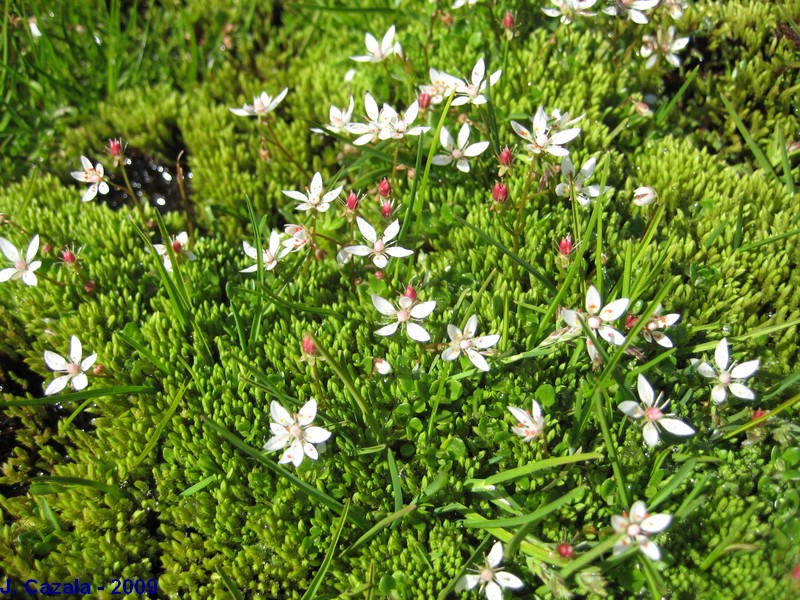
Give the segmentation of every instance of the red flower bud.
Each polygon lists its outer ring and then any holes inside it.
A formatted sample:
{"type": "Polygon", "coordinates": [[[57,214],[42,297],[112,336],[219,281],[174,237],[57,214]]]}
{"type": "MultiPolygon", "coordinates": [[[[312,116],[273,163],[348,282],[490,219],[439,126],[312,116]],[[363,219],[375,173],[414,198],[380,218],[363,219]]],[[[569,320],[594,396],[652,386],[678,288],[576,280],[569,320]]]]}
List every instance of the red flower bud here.
{"type": "Polygon", "coordinates": [[[358,208],[359,202],[358,196],[352,190],[346,198],[346,206],[350,211],[354,211],[358,208]]]}
{"type": "Polygon", "coordinates": [[[418,105],[420,110],[426,110],[430,107],[431,103],[431,96],[427,93],[423,92],[419,94],[418,101],[418,105]]]}
{"type": "Polygon", "coordinates": [[[381,206],[381,213],[384,218],[387,218],[391,216],[393,212],[393,207],[391,203],[389,202],[383,202],[381,206]]]}
{"type": "Polygon", "coordinates": [[[93,375],[98,376],[104,373],[105,369],[104,365],[102,364],[98,364],[96,365],[95,365],[92,371],[93,375]]]}
{"type": "Polygon", "coordinates": [[[107,150],[110,155],[114,157],[121,157],[123,154],[123,147],[122,143],[120,139],[109,139],[107,150]]]}
{"type": "Polygon", "coordinates": [[[507,11],[504,16],[502,24],[504,28],[509,31],[513,30],[515,26],[515,19],[513,14],[509,11],[507,11]]]}
{"type": "Polygon", "coordinates": [[[47,243],[46,243],[42,245],[41,250],[42,254],[48,254],[51,252],[52,248],[51,244],[47,243]]]}
{"type": "Polygon", "coordinates": [[[92,293],[94,292],[96,288],[96,284],[94,280],[89,280],[84,284],[84,288],[87,293],[92,293]]]}
{"type": "Polygon", "coordinates": [[[310,335],[305,335],[303,339],[301,344],[302,350],[305,354],[310,355],[314,355],[317,353],[317,349],[310,335]]]}
{"type": "Polygon", "coordinates": [[[378,192],[381,197],[387,198],[392,195],[392,186],[385,177],[378,185],[378,192]]]}
{"type": "Polygon", "coordinates": [[[171,245],[172,249],[175,254],[180,254],[182,250],[182,245],[179,241],[175,240],[173,240],[171,245]]]}
{"type": "Polygon", "coordinates": [[[765,411],[760,408],[753,413],[753,414],[751,418],[752,420],[756,420],[761,418],[765,416],[767,413],[767,411],[765,411]]]}
{"type": "Polygon", "coordinates": [[[492,196],[494,201],[501,204],[505,203],[508,197],[508,190],[507,185],[503,183],[498,182],[494,184],[492,191],[492,196]]]}
{"type": "Polygon", "coordinates": [[[379,270],[375,272],[374,275],[377,280],[383,280],[385,277],[385,273],[383,272],[385,271],[379,270]]]}
{"type": "Polygon", "coordinates": [[[639,317],[634,316],[630,314],[626,316],[625,326],[626,330],[630,329],[636,324],[639,319],[639,317]]]}
{"type": "Polygon", "coordinates": [[[564,238],[562,238],[559,244],[559,253],[565,256],[570,254],[574,250],[572,238],[569,234],[564,238]]]}
{"type": "Polygon", "coordinates": [[[70,264],[74,264],[77,260],[76,255],[68,248],[61,252],[62,260],[66,263],[70,264]]]}
{"type": "Polygon", "coordinates": [[[413,301],[417,300],[417,294],[415,290],[411,284],[408,284],[406,289],[404,295],[413,301]]]}
{"type": "Polygon", "coordinates": [[[510,167],[513,161],[513,154],[507,145],[501,152],[499,158],[501,165],[506,167],[510,167]]]}
{"type": "Polygon", "coordinates": [[[565,542],[559,544],[557,550],[560,556],[564,558],[571,558],[574,552],[573,547],[569,544],[565,542]]]}

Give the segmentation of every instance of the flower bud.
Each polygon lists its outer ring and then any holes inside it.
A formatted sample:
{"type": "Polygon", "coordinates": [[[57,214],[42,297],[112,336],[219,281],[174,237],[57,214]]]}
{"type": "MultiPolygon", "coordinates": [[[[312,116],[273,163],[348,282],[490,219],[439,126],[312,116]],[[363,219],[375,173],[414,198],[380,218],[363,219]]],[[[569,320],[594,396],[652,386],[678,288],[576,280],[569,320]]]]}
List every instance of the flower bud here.
{"type": "Polygon", "coordinates": [[[504,16],[502,23],[503,28],[508,32],[513,32],[515,25],[515,18],[513,14],[509,11],[507,11],[504,16]]]}
{"type": "Polygon", "coordinates": [[[77,260],[76,255],[68,248],[64,248],[66,249],[62,251],[61,256],[63,261],[68,264],[74,264],[77,260]]]}
{"type": "Polygon", "coordinates": [[[172,249],[175,254],[180,254],[182,250],[182,243],[177,240],[173,240],[171,245],[172,249]]]}
{"type": "Polygon", "coordinates": [[[301,342],[301,346],[303,353],[312,356],[317,354],[317,349],[310,335],[306,334],[301,342]]]}
{"type": "Polygon", "coordinates": [[[417,294],[415,290],[411,284],[408,284],[406,290],[405,289],[404,295],[413,301],[417,301],[417,294]]]}
{"type": "Polygon", "coordinates": [[[752,420],[756,420],[761,418],[764,417],[767,413],[767,411],[765,411],[760,408],[758,408],[753,414],[751,418],[752,420]]]}
{"type": "Polygon", "coordinates": [[[107,149],[109,154],[113,157],[123,157],[123,148],[122,143],[120,139],[109,139],[108,145],[107,149]]]}
{"type": "Polygon", "coordinates": [[[560,556],[564,558],[571,558],[574,552],[573,547],[569,544],[565,542],[559,544],[557,550],[560,556]]]}
{"type": "Polygon", "coordinates": [[[89,280],[84,284],[84,288],[87,293],[92,293],[95,291],[96,287],[96,282],[93,280],[89,280]]]}
{"type": "Polygon", "coordinates": [[[657,193],[651,186],[643,186],[634,190],[633,204],[640,206],[646,206],[655,202],[658,197],[657,193]]]}
{"type": "Polygon", "coordinates": [[[513,154],[507,145],[501,152],[499,158],[501,165],[506,167],[510,167],[513,161],[513,154]]]}
{"type": "Polygon", "coordinates": [[[42,245],[41,249],[41,253],[44,254],[48,254],[51,252],[52,248],[51,244],[47,243],[46,243],[42,245]]]}
{"type": "Polygon", "coordinates": [[[379,358],[375,358],[373,362],[373,366],[375,371],[381,375],[385,375],[389,374],[392,370],[390,363],[383,359],[379,358]]]}
{"type": "Polygon", "coordinates": [[[383,272],[385,271],[379,270],[375,272],[374,275],[377,280],[383,280],[385,277],[385,273],[383,272]]]}
{"type": "Polygon", "coordinates": [[[320,261],[325,259],[327,255],[327,252],[322,248],[318,247],[315,251],[314,256],[316,260],[320,260],[320,261]]]}
{"type": "Polygon", "coordinates": [[[566,256],[571,254],[574,248],[573,243],[571,236],[569,233],[566,237],[562,238],[559,244],[559,254],[566,256]]]}
{"type": "Polygon", "coordinates": [[[355,211],[358,208],[359,202],[358,196],[351,190],[345,201],[347,209],[351,211],[355,211]]]}
{"type": "Polygon", "coordinates": [[[635,326],[635,325],[639,319],[640,318],[629,314],[627,316],[626,314],[625,328],[626,330],[630,330],[631,328],[635,326]]]}
{"type": "Polygon", "coordinates": [[[381,213],[383,218],[388,218],[392,215],[393,211],[393,207],[391,203],[387,201],[382,203],[381,208],[381,213]]]}
{"type": "Polygon", "coordinates": [[[392,195],[392,189],[391,185],[385,177],[378,185],[378,192],[381,197],[386,198],[392,195]]]}
{"type": "Polygon", "coordinates": [[[92,371],[93,375],[98,376],[103,374],[105,370],[105,368],[103,364],[98,364],[96,365],[95,365],[92,371]]]}
{"type": "Polygon", "coordinates": [[[431,103],[431,95],[425,92],[419,93],[418,101],[418,105],[420,110],[426,110],[430,107],[431,103]]]}
{"type": "Polygon", "coordinates": [[[508,198],[508,189],[505,183],[496,182],[493,187],[492,192],[492,196],[494,201],[498,203],[502,204],[506,202],[508,198]]]}

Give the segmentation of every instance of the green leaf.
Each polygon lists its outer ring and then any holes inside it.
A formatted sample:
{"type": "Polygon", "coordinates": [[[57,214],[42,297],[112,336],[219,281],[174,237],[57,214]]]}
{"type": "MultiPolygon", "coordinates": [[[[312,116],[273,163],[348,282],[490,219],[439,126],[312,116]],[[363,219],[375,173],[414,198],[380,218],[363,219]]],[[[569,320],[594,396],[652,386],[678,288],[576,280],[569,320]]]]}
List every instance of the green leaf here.
{"type": "Polygon", "coordinates": [[[360,537],[355,543],[349,546],[340,553],[340,558],[344,556],[348,553],[355,550],[370,540],[382,530],[396,521],[402,518],[408,514],[417,510],[418,506],[412,503],[399,510],[394,512],[387,516],[377,523],[360,537]]]}
{"type": "Polygon", "coordinates": [[[748,147],[755,157],[757,162],[762,170],[774,180],[779,181],[779,179],[765,155],[761,149],[752,137],[744,123],[729,100],[724,95],[720,95],[721,100],[731,116],[737,128],[744,139],[748,147]]]}
{"type": "MultiPolygon", "coordinates": [[[[578,462],[602,459],[603,455],[594,451],[593,453],[585,453],[547,459],[498,473],[480,482],[484,485],[494,485],[516,479],[538,471],[562,466],[578,462]]],[[[467,480],[465,484],[477,483],[477,480],[467,480]]]]}
{"type": "Polygon", "coordinates": [[[156,428],[142,452],[133,464],[134,468],[138,466],[156,445],[164,429],[174,413],[191,381],[186,381],[177,393],[160,422],[156,428]]]}
{"type": "Polygon", "coordinates": [[[218,476],[216,474],[212,474],[195,484],[183,491],[178,495],[181,497],[189,497],[197,493],[215,481],[218,476]]]}
{"type": "Polygon", "coordinates": [[[85,400],[109,396],[113,396],[143,393],[152,393],[156,391],[156,388],[149,386],[114,386],[71,393],[46,396],[41,398],[10,401],[0,401],[0,408],[7,408],[17,406],[35,406],[53,404],[64,404],[68,402],[85,400]]]}
{"type": "Polygon", "coordinates": [[[224,585],[233,599],[236,600],[244,600],[244,596],[230,576],[221,564],[217,564],[216,570],[222,580],[224,585]]]}
{"type": "Polygon", "coordinates": [[[118,498],[129,496],[118,487],[92,480],[74,477],[48,476],[40,476],[31,478],[30,493],[34,495],[57,493],[61,491],[65,488],[82,487],[89,487],[118,498]]]}
{"type": "Polygon", "coordinates": [[[517,527],[536,522],[565,505],[571,503],[584,494],[586,490],[585,486],[580,486],[529,514],[517,517],[513,517],[489,520],[465,520],[462,526],[470,528],[483,528],[488,529],[517,527]]]}
{"type": "Polygon", "coordinates": [[[347,519],[347,515],[350,507],[349,500],[344,503],[344,510],[330,543],[328,550],[324,559],[320,567],[314,577],[309,587],[306,591],[301,600],[312,600],[316,595],[326,576],[328,570],[334,557],[337,545],[347,519]]]}

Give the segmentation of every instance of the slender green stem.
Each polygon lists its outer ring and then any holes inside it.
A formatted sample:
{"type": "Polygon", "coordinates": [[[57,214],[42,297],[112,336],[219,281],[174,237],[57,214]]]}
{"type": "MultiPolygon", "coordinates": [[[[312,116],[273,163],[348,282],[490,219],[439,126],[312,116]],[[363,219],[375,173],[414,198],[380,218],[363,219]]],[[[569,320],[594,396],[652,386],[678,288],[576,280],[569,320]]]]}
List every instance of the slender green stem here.
{"type": "MultiPolygon", "coordinates": [[[[123,156],[123,160],[120,163],[120,167],[126,186],[126,190],[131,199],[131,203],[135,206],[145,229],[147,229],[147,220],[141,203],[135,193],[129,179],[125,165],[125,160],[123,156]]],[[[168,240],[165,240],[165,244],[167,244],[168,240]]]]}
{"type": "Polygon", "coordinates": [[[615,445],[605,417],[602,395],[606,393],[605,388],[598,388],[594,390],[593,399],[593,404],[595,415],[600,425],[605,446],[609,457],[617,484],[618,495],[624,506],[629,506],[629,500],[625,481],[618,458],[615,445]]]}

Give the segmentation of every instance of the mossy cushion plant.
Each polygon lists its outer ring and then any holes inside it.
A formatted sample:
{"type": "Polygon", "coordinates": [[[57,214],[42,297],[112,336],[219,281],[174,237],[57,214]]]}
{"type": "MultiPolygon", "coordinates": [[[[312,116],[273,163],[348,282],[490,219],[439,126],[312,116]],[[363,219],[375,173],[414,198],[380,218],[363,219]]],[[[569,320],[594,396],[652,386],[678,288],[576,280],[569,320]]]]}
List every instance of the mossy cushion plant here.
{"type": "Polygon", "coordinates": [[[800,592],[798,435],[800,288],[796,190],[800,121],[792,106],[798,84],[800,6],[743,1],[490,2],[362,4],[254,3],[149,7],[87,1],[56,9],[43,3],[15,6],[4,16],[4,183],[0,196],[1,397],[0,584],[17,590],[79,580],[97,597],[148,595],[169,598],[336,598],[555,597],[791,598],[800,592]]]}

